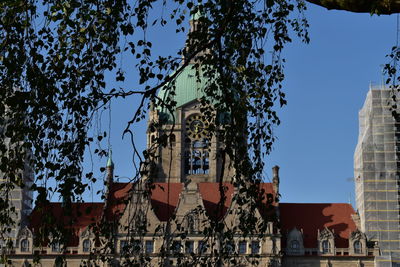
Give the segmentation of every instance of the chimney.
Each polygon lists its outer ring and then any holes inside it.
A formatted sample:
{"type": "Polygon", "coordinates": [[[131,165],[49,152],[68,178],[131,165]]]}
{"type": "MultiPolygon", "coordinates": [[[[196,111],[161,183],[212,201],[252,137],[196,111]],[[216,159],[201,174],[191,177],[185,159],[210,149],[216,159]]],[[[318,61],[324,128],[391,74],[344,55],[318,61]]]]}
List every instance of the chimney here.
{"type": "Polygon", "coordinates": [[[275,166],[272,168],[273,176],[273,183],[279,185],[279,166],[275,165],[277,166],[275,166]]]}
{"type": "Polygon", "coordinates": [[[272,181],[273,185],[273,188],[276,194],[277,197],[279,194],[279,185],[280,181],[279,176],[279,166],[275,165],[272,169],[273,177],[272,181]]]}

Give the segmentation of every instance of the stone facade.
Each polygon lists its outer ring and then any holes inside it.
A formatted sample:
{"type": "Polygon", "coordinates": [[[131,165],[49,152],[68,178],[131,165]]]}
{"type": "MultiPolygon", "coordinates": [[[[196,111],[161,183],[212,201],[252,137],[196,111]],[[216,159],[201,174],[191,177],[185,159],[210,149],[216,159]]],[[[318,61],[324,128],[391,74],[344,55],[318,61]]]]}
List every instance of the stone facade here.
{"type": "MultiPolygon", "coordinates": [[[[237,211],[246,207],[235,202],[234,195],[238,193],[236,188],[229,182],[232,171],[227,163],[224,167],[216,154],[220,144],[214,139],[209,142],[208,159],[197,163],[193,160],[188,163],[188,157],[202,156],[192,152],[202,146],[190,144],[189,149],[182,140],[187,140],[188,122],[190,118],[199,114],[198,103],[191,100],[188,104],[177,108],[177,124],[172,133],[176,136],[170,139],[168,145],[156,151],[158,162],[152,166],[156,171],[152,181],[146,176],[136,183],[118,183],[113,181],[114,165],[110,159],[107,164],[107,177],[108,191],[105,203],[75,203],[72,207],[75,211],[72,216],[75,223],[71,228],[74,236],[65,247],[50,236],[48,243],[33,247],[33,238],[42,224],[43,212],[52,214],[62,222],[71,218],[64,214],[62,203],[52,203],[44,210],[35,209],[32,214],[30,224],[20,230],[15,249],[9,253],[11,266],[26,266],[33,263],[34,255],[40,255],[40,266],[63,266],[57,263],[59,256],[63,256],[68,266],[84,266],[91,256],[96,258],[92,262],[104,266],[130,266],[129,260],[140,262],[143,257],[149,257],[145,261],[148,265],[155,266],[165,265],[165,258],[169,259],[171,265],[180,266],[179,260],[196,263],[200,266],[215,259],[214,250],[230,255],[221,265],[226,266],[238,265],[243,266],[374,266],[374,260],[379,250],[369,245],[365,235],[359,230],[357,215],[350,205],[337,203],[315,204],[279,203],[277,196],[279,192],[279,167],[273,167],[273,183],[261,183],[258,188],[261,195],[260,207],[253,212],[258,221],[267,221],[267,227],[252,235],[245,237],[238,231],[232,233],[232,241],[226,242],[222,239],[206,239],[202,231],[211,225],[220,223],[225,226],[220,231],[226,232],[241,224],[237,211]],[[112,234],[108,237],[98,236],[90,225],[104,222],[115,222],[112,234]],[[101,252],[101,247],[107,241],[114,248],[113,252],[101,252]],[[219,184],[217,175],[225,167],[223,180],[219,184]],[[100,256],[107,256],[108,262],[101,261],[100,256]],[[89,207],[90,213],[85,212],[89,207]],[[236,264],[231,263],[232,258],[236,264]]],[[[163,132],[172,130],[167,124],[159,131],[148,131],[149,149],[153,144],[154,138],[159,138],[163,132]]],[[[160,111],[154,110],[150,113],[149,126],[160,116],[160,111]]]]}
{"type": "MultiPolygon", "coordinates": [[[[374,266],[374,261],[379,252],[379,248],[369,243],[366,235],[361,231],[357,215],[350,205],[338,203],[315,204],[279,203],[279,167],[273,167],[273,183],[261,183],[255,187],[259,196],[256,208],[252,211],[256,231],[243,237],[243,222],[240,218],[240,211],[251,207],[245,204],[238,205],[235,196],[240,192],[232,183],[234,170],[230,165],[230,160],[220,155],[220,148],[224,146],[215,136],[208,138],[207,133],[207,121],[203,119],[200,109],[201,85],[195,76],[192,63],[177,77],[174,100],[178,103],[172,114],[153,106],[149,116],[147,136],[147,144],[152,160],[143,168],[148,171],[137,183],[119,183],[113,181],[114,164],[110,158],[107,164],[107,192],[105,203],[73,203],[69,215],[61,203],[50,203],[45,207],[36,207],[32,213],[29,222],[18,231],[14,249],[8,251],[8,261],[2,265],[19,266],[136,266],[181,266],[263,266],[274,267],[282,266],[295,267],[374,266]],[[67,243],[60,243],[56,235],[47,234],[44,243],[34,244],[34,236],[46,235],[41,230],[41,226],[46,225],[56,228],[65,227],[70,236],[67,243]],[[109,225],[109,231],[100,236],[95,227],[109,225]],[[221,234],[209,239],[204,231],[209,228],[221,234]],[[228,256],[221,262],[217,262],[216,253],[228,256]],[[48,214],[53,215],[54,221],[46,220],[48,214]],[[164,142],[165,146],[157,146],[160,140],[164,142]],[[39,257],[41,262],[34,263],[39,257]],[[107,243],[109,249],[103,249],[107,243]]],[[[159,91],[159,98],[163,99],[169,95],[167,87],[159,91]]]]}

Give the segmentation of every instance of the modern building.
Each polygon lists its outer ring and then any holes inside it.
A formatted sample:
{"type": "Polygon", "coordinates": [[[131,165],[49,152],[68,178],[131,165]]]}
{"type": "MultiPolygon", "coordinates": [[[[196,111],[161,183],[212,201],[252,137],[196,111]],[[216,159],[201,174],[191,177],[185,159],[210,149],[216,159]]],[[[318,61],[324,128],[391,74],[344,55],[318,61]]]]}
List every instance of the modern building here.
{"type": "Polygon", "coordinates": [[[399,211],[399,202],[400,138],[400,125],[399,116],[392,113],[397,110],[392,96],[397,96],[397,100],[399,95],[392,90],[383,88],[370,88],[363,106],[359,113],[359,133],[358,142],[354,156],[354,172],[356,192],[356,204],[360,216],[361,226],[360,230],[366,233],[368,239],[372,242],[378,242],[382,256],[377,258],[377,266],[400,266],[400,234],[399,211]]]}

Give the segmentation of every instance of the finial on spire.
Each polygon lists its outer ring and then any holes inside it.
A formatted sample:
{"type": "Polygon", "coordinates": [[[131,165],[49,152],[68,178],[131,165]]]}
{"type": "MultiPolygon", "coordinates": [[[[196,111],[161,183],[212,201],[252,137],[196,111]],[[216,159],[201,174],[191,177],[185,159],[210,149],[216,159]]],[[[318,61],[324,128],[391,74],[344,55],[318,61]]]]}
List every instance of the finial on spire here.
{"type": "Polygon", "coordinates": [[[191,20],[195,21],[201,19],[199,18],[204,17],[203,13],[199,10],[201,9],[197,9],[197,12],[191,15],[190,21],[191,20]]]}
{"type": "Polygon", "coordinates": [[[108,154],[108,158],[106,167],[114,167],[114,164],[112,160],[112,150],[110,149],[108,154]]]}

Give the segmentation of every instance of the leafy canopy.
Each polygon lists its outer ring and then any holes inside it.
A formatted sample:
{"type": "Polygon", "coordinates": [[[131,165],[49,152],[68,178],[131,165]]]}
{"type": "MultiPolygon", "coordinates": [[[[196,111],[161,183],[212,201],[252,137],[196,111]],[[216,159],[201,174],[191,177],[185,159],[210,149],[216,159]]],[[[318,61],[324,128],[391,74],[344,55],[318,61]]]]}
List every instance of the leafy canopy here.
{"type": "MultiPolygon", "coordinates": [[[[263,168],[263,159],[274,141],[273,128],[280,122],[275,109],[277,104],[281,106],[286,104],[282,83],[284,76],[284,59],[281,54],[285,44],[292,41],[291,34],[308,43],[307,22],[302,14],[306,7],[302,0],[279,0],[252,1],[242,0],[202,1],[182,0],[170,1],[144,0],[135,1],[119,0],[42,0],[4,0],[0,4],[0,170],[5,182],[0,183],[0,233],[4,238],[12,225],[15,211],[10,202],[10,192],[15,188],[24,187],[22,174],[28,165],[33,167],[35,181],[31,188],[37,196],[35,202],[37,206],[46,205],[54,192],[60,193],[66,208],[70,207],[72,202],[82,200],[82,195],[97,178],[91,172],[82,174],[82,165],[85,149],[102,140],[108,132],[98,128],[100,134],[93,136],[88,135],[94,115],[106,107],[112,99],[138,95],[140,100],[136,103],[136,111],[127,125],[124,135],[133,135],[132,126],[140,120],[144,120],[151,103],[171,112],[175,106],[174,98],[158,99],[157,92],[168,84],[172,83],[186,66],[202,70],[202,76],[197,78],[208,81],[205,90],[206,96],[201,99],[203,112],[210,122],[211,134],[217,135],[226,145],[222,153],[232,159],[237,186],[247,187],[249,181],[256,182],[263,168]],[[189,33],[186,47],[179,49],[176,55],[162,56],[153,54],[152,43],[160,40],[149,40],[146,33],[151,28],[175,27],[177,33],[186,31],[187,22],[196,14],[201,14],[196,21],[197,29],[189,33]],[[139,84],[124,83],[125,77],[139,73],[139,84]],[[222,126],[216,118],[217,114],[229,114],[229,118],[222,126]],[[127,56],[131,61],[128,67],[123,67],[119,60],[127,56]],[[114,86],[110,79],[115,79],[119,87],[114,86]]],[[[151,150],[142,154],[135,150],[145,167],[152,159],[151,150]]],[[[98,149],[93,152],[100,156],[107,154],[105,150],[98,149]]],[[[248,194],[241,194],[251,200],[255,198],[250,189],[248,194]]],[[[175,87],[170,86],[171,96],[175,87]]],[[[162,146],[162,138],[157,141],[162,146]]],[[[146,172],[137,174],[144,176],[146,172]]]]}

